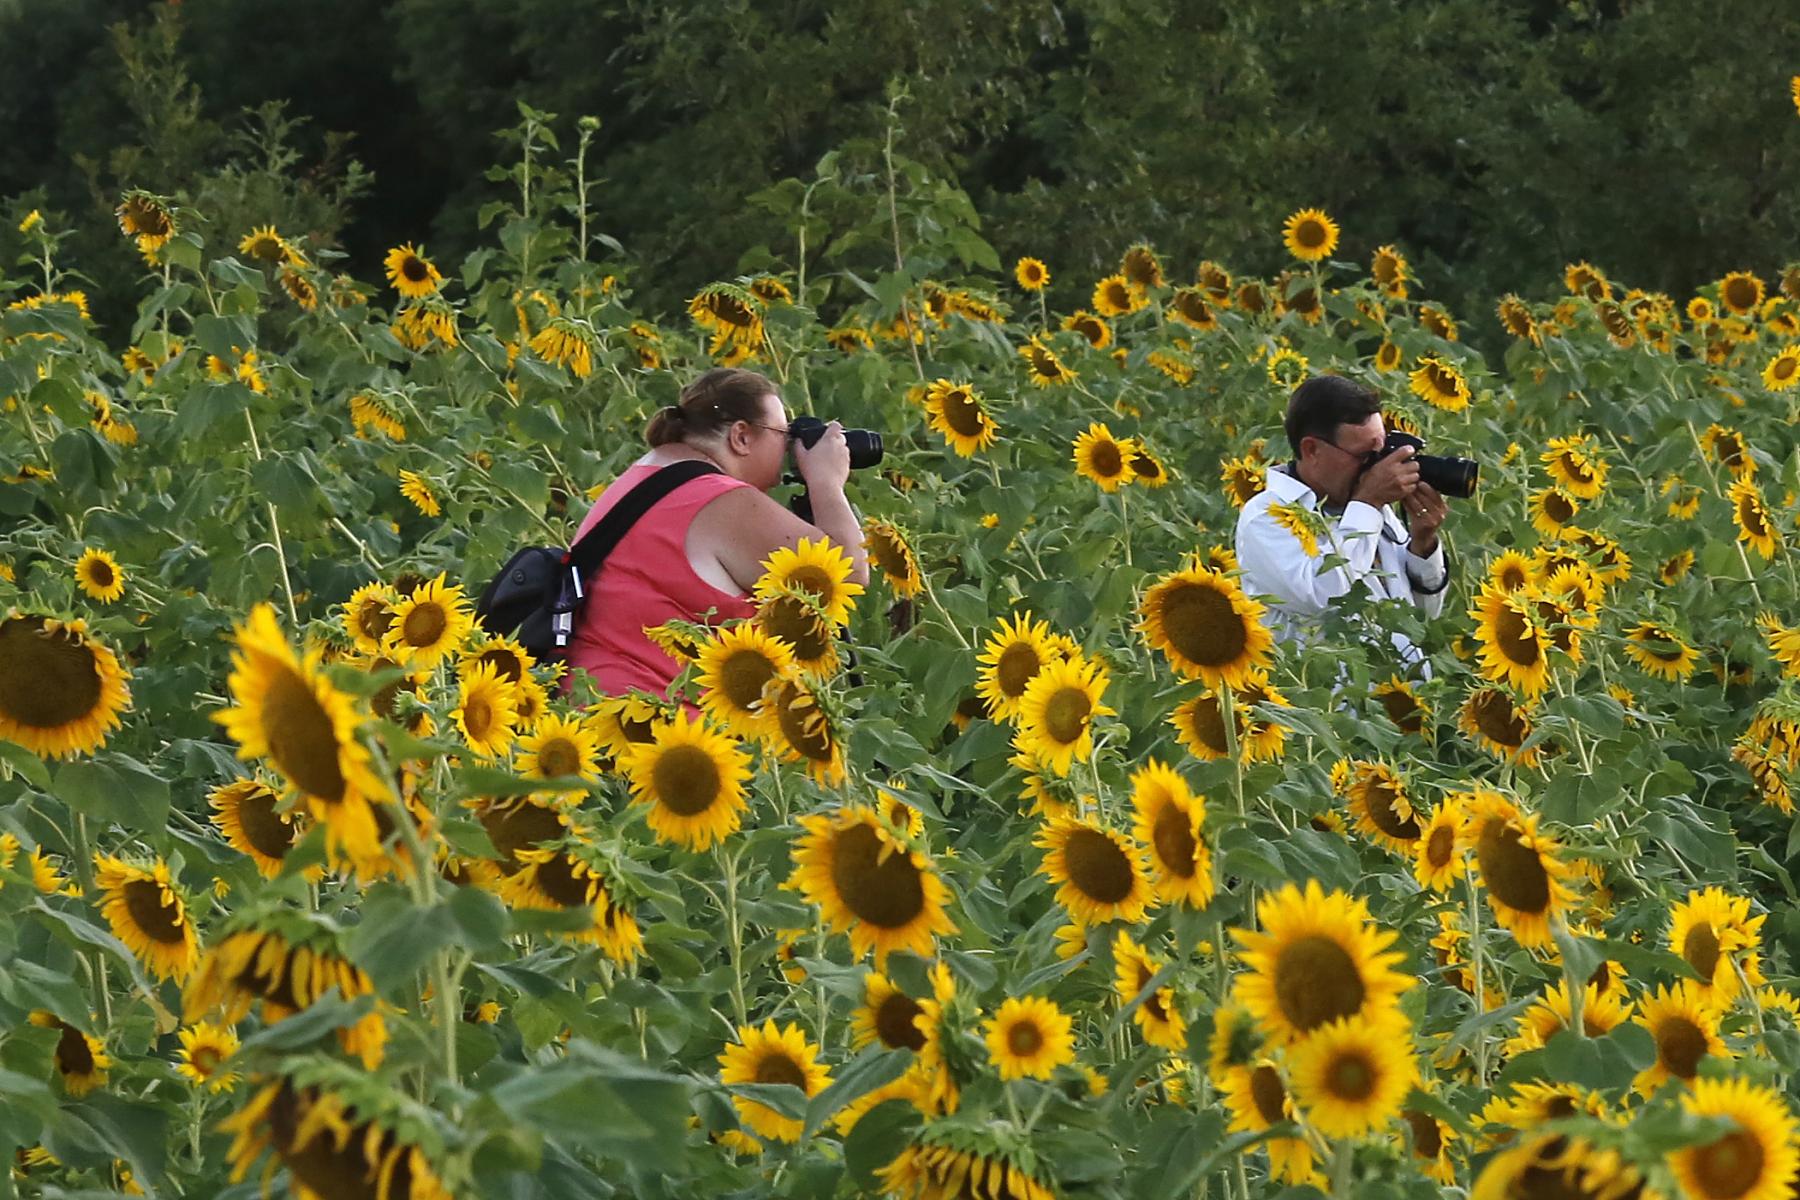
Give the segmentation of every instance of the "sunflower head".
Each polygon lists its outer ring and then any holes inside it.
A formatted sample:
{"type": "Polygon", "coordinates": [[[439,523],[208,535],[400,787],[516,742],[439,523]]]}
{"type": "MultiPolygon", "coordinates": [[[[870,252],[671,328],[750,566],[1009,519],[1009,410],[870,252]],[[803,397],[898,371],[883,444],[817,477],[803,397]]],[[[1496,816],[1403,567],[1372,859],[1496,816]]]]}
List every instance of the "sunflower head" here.
{"type": "Polygon", "coordinates": [[[1267,668],[1274,640],[1263,620],[1263,605],[1245,595],[1236,580],[1214,569],[1194,565],[1162,577],[1144,593],[1140,627],[1151,647],[1163,651],[1171,666],[1184,676],[1203,680],[1209,687],[1243,687],[1251,671],[1267,668]]]}
{"type": "Polygon", "coordinates": [[[788,883],[809,903],[819,905],[826,928],[847,934],[856,957],[873,950],[877,970],[884,970],[887,955],[903,948],[930,958],[936,936],[956,931],[944,911],[949,892],[924,852],[907,848],[870,807],[854,805],[831,812],[800,818],[803,833],[793,852],[795,870],[788,883]]]}
{"type": "Polygon", "coordinates": [[[1328,257],[1336,248],[1339,238],[1339,227],[1322,209],[1308,208],[1297,211],[1288,217],[1283,228],[1283,237],[1286,248],[1293,257],[1303,262],[1318,262],[1328,257]]]}
{"type": "Polygon", "coordinates": [[[65,621],[13,609],[0,623],[0,739],[11,741],[40,756],[55,758],[89,754],[102,747],[110,732],[121,725],[120,713],[130,705],[126,671],[112,650],[87,634],[85,621],[65,621]]]}

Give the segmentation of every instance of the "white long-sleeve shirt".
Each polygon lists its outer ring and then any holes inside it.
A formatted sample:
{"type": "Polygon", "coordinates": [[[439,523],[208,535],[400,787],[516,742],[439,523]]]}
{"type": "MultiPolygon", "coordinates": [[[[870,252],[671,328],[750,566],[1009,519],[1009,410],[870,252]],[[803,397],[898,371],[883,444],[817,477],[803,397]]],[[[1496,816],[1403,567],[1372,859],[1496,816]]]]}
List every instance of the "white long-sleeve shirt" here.
{"type": "MultiPolygon", "coordinates": [[[[1436,617],[1443,609],[1449,576],[1441,543],[1428,558],[1410,552],[1407,532],[1393,509],[1351,500],[1340,515],[1321,514],[1330,533],[1309,556],[1298,539],[1269,512],[1271,504],[1296,504],[1319,512],[1319,499],[1311,487],[1279,467],[1268,470],[1266,489],[1245,504],[1238,521],[1235,543],[1245,593],[1270,600],[1265,620],[1278,639],[1311,641],[1329,604],[1361,583],[1379,599],[1398,599],[1414,605],[1427,617],[1436,617]],[[1343,563],[1324,572],[1320,569],[1327,555],[1341,556],[1343,563]]],[[[1390,636],[1403,661],[1412,662],[1423,656],[1401,632],[1390,636]]]]}

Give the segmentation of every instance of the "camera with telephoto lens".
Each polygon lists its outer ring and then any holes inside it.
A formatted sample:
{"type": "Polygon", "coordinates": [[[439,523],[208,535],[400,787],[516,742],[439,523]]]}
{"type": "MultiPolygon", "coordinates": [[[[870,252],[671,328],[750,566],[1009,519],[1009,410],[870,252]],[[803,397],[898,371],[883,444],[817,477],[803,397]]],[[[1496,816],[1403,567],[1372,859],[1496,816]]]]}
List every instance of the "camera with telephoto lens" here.
{"type": "MultiPolygon", "coordinates": [[[[851,469],[862,469],[879,465],[884,455],[883,437],[879,432],[862,429],[844,429],[844,435],[848,447],[851,469]]],[[[791,419],[788,427],[789,437],[810,450],[826,432],[827,422],[815,416],[799,416],[791,419]]],[[[809,493],[804,488],[789,500],[789,509],[802,519],[811,523],[813,519],[809,493]]],[[[803,482],[796,473],[789,475],[789,482],[803,482]]]]}
{"type": "Polygon", "coordinates": [[[1412,448],[1414,453],[1410,461],[1418,465],[1420,480],[1446,497],[1464,499],[1472,498],[1478,482],[1479,464],[1474,460],[1462,457],[1430,455],[1423,453],[1425,442],[1415,435],[1397,431],[1388,432],[1385,444],[1381,450],[1370,454],[1363,467],[1364,471],[1404,447],[1412,448]]]}
{"type": "MultiPolygon", "coordinates": [[[[844,429],[844,434],[849,451],[851,469],[862,469],[878,465],[883,460],[884,450],[882,434],[874,431],[861,429],[844,429]]],[[[810,450],[826,432],[827,422],[815,416],[802,416],[791,419],[788,428],[790,436],[810,450]]]]}

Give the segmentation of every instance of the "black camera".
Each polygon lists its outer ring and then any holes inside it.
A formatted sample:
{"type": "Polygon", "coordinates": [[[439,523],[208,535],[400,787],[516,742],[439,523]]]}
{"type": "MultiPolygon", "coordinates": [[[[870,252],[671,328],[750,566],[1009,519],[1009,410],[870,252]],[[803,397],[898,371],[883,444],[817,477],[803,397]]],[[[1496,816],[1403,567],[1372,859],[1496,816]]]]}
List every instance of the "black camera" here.
{"type": "MultiPolygon", "coordinates": [[[[861,429],[845,429],[844,433],[849,452],[851,469],[862,469],[878,465],[883,460],[884,450],[882,435],[878,432],[861,429]]],[[[827,429],[827,422],[815,416],[799,416],[791,419],[788,427],[789,435],[810,450],[827,429]]]]}
{"type": "Polygon", "coordinates": [[[1472,498],[1478,482],[1479,464],[1474,460],[1462,457],[1429,455],[1424,453],[1425,441],[1414,435],[1393,430],[1388,435],[1382,450],[1372,453],[1364,465],[1364,470],[1404,447],[1412,448],[1414,453],[1410,461],[1418,465],[1420,480],[1446,497],[1464,499],[1472,498]]]}

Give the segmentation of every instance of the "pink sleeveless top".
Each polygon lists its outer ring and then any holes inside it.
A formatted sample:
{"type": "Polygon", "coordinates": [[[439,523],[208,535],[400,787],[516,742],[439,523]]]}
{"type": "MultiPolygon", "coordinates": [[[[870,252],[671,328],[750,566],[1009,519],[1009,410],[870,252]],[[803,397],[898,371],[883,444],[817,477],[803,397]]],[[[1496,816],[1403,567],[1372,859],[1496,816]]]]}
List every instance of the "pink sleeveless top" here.
{"type": "MultiPolygon", "coordinates": [[[[743,595],[720,590],[698,576],[687,559],[686,541],[691,522],[707,504],[727,491],[752,485],[723,474],[709,474],[688,481],[650,508],[625,535],[588,583],[588,597],[577,620],[566,656],[571,673],[586,669],[602,694],[621,695],[633,687],[664,696],[681,666],[641,632],[673,618],[713,624],[751,616],[755,610],[743,595]]],[[[583,519],[576,537],[582,536],[629,491],[659,467],[655,464],[636,464],[608,486],[583,519]]]]}

